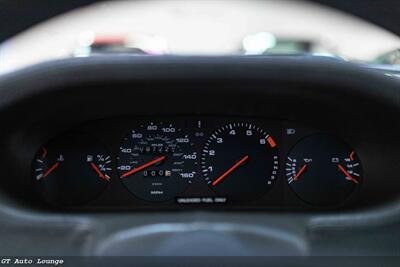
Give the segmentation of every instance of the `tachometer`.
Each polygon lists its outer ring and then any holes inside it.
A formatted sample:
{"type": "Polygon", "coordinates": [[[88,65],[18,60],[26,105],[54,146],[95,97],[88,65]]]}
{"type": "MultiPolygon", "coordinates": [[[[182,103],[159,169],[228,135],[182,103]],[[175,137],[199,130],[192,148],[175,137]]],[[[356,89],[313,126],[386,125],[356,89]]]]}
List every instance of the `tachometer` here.
{"type": "Polygon", "coordinates": [[[119,151],[118,162],[118,169],[121,180],[129,191],[139,198],[149,201],[164,201],[172,199],[185,190],[192,181],[196,173],[195,166],[197,163],[197,155],[193,148],[193,144],[190,139],[189,135],[182,133],[181,129],[175,127],[173,124],[161,122],[155,123],[151,122],[142,125],[137,129],[132,130],[124,139],[119,151]]]}
{"type": "Polygon", "coordinates": [[[277,178],[279,165],[277,143],[273,137],[260,127],[250,123],[230,123],[219,128],[210,136],[206,143],[202,152],[201,163],[202,173],[208,185],[220,196],[224,196],[233,201],[248,201],[256,199],[260,197],[270,189],[277,178]]]}

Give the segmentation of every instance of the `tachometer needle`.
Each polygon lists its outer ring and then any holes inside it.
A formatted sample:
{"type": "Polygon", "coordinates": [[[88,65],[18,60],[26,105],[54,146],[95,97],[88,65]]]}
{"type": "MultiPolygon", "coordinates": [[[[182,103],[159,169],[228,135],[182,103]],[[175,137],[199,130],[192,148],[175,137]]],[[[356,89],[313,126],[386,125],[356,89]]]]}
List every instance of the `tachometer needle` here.
{"type": "Polygon", "coordinates": [[[98,174],[100,178],[106,181],[109,181],[110,179],[111,178],[107,175],[104,175],[97,166],[97,165],[92,162],[90,164],[93,170],[98,174]]]}
{"type": "Polygon", "coordinates": [[[43,175],[43,178],[47,177],[48,175],[52,173],[55,169],[59,167],[60,164],[61,163],[57,162],[49,168],[43,175]]]}
{"type": "Polygon", "coordinates": [[[249,156],[247,155],[243,157],[243,158],[230,168],[224,173],[219,177],[212,183],[212,186],[214,186],[218,184],[226,177],[236,169],[242,164],[249,159],[249,156]]]}
{"type": "Polygon", "coordinates": [[[343,172],[345,175],[347,180],[349,180],[357,184],[359,183],[358,180],[357,180],[351,176],[341,164],[338,164],[339,170],[343,172]]]}
{"type": "Polygon", "coordinates": [[[293,181],[297,181],[303,172],[305,172],[306,168],[307,170],[307,165],[304,165],[295,175],[293,178],[293,181]]]}
{"type": "Polygon", "coordinates": [[[127,172],[122,175],[121,174],[121,178],[124,178],[131,175],[136,173],[140,171],[166,159],[166,156],[161,156],[147,163],[133,169],[127,172]]]}

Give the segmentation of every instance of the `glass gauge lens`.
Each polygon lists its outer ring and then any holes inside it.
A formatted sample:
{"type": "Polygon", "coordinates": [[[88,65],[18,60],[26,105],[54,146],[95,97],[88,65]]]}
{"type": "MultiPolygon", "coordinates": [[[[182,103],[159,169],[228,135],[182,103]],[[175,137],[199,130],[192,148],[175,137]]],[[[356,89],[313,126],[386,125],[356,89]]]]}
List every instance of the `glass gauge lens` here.
{"type": "Polygon", "coordinates": [[[97,197],[106,187],[110,179],[112,168],[111,158],[107,151],[96,142],[91,136],[81,133],[64,135],[53,140],[41,148],[40,148],[35,157],[33,164],[33,177],[40,193],[48,202],[58,205],[69,206],[87,203],[97,197]]]}
{"type": "Polygon", "coordinates": [[[249,201],[259,198],[269,190],[272,186],[277,177],[278,167],[278,152],[277,145],[273,137],[260,127],[250,123],[233,123],[223,126],[216,130],[209,138],[206,143],[202,152],[201,163],[202,173],[207,183],[218,195],[227,197],[229,201],[249,201]]]}
{"type": "Polygon", "coordinates": [[[310,204],[324,206],[340,204],[347,199],[361,182],[362,171],[360,163],[355,151],[351,149],[348,145],[333,137],[321,134],[308,137],[300,141],[290,152],[286,161],[286,175],[288,183],[295,193],[302,199],[310,204]]]}
{"type": "Polygon", "coordinates": [[[130,192],[139,198],[149,201],[164,201],[169,200],[186,190],[187,186],[191,183],[196,173],[195,168],[197,164],[197,155],[193,148],[193,144],[188,135],[182,133],[182,131],[171,124],[162,122],[156,123],[151,122],[142,125],[137,129],[132,130],[124,139],[120,148],[118,159],[118,170],[122,182],[130,192]]]}

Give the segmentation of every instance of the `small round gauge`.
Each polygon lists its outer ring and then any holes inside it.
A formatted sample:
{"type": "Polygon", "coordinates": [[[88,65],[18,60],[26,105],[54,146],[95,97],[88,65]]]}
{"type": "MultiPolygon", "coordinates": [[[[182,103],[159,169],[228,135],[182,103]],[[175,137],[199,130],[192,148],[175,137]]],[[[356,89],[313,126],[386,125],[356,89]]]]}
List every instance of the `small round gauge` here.
{"type": "Polygon", "coordinates": [[[310,204],[314,205],[325,206],[338,205],[345,201],[359,185],[361,181],[362,172],[360,163],[355,151],[350,148],[347,144],[329,135],[320,134],[311,136],[301,140],[290,152],[286,161],[286,176],[289,185],[292,189],[301,199],[310,204]]]}
{"type": "Polygon", "coordinates": [[[33,175],[39,191],[45,200],[55,205],[70,206],[86,203],[96,198],[106,187],[110,179],[112,169],[110,156],[105,149],[98,144],[92,137],[86,134],[75,133],[58,137],[39,149],[35,157],[33,164],[33,175]]]}
{"type": "Polygon", "coordinates": [[[223,126],[216,130],[209,138],[206,143],[202,152],[201,163],[202,173],[206,182],[217,194],[228,198],[228,201],[250,201],[259,198],[267,192],[272,186],[277,177],[278,167],[279,166],[277,145],[274,138],[261,128],[251,123],[232,123],[223,126]]]}
{"type": "Polygon", "coordinates": [[[193,144],[188,135],[182,134],[180,129],[169,123],[159,122],[155,123],[151,122],[142,125],[136,129],[132,130],[124,139],[119,152],[117,168],[122,182],[130,192],[139,198],[148,201],[164,201],[172,199],[184,191],[192,181],[196,173],[197,155],[193,148],[193,144]]]}

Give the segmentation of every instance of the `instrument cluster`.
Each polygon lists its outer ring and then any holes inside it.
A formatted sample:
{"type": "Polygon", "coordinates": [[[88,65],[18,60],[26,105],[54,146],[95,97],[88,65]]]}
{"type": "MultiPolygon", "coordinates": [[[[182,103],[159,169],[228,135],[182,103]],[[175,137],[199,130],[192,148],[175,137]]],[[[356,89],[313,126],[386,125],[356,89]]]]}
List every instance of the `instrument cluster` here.
{"type": "Polygon", "coordinates": [[[295,209],[321,208],[342,206],[354,199],[355,192],[362,185],[363,179],[361,163],[356,151],[338,137],[292,122],[257,118],[173,117],[126,118],[96,121],[68,131],[44,143],[37,151],[32,164],[32,178],[36,191],[42,200],[53,206],[69,208],[139,208],[154,207],[158,208],[203,207],[237,207],[295,209]]]}

